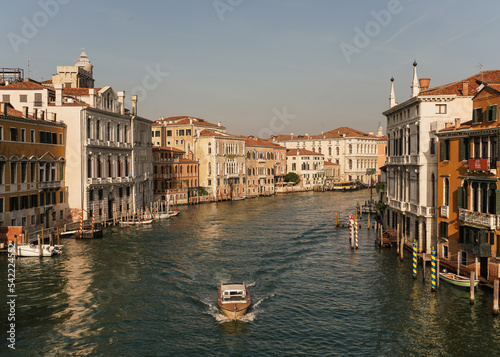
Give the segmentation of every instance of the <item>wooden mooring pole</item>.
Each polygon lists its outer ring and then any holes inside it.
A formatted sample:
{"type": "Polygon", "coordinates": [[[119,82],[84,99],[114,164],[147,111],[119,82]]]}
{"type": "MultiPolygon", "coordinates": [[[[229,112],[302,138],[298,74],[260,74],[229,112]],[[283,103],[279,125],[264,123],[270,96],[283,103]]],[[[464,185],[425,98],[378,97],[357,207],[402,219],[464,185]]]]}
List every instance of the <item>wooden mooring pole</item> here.
{"type": "Polygon", "coordinates": [[[475,273],[476,272],[472,271],[470,273],[470,304],[474,304],[474,292],[475,288],[474,284],[475,280],[475,273]]]}
{"type": "Polygon", "coordinates": [[[497,315],[499,311],[499,280],[497,279],[495,280],[494,281],[494,286],[493,305],[493,314],[497,315]]]}

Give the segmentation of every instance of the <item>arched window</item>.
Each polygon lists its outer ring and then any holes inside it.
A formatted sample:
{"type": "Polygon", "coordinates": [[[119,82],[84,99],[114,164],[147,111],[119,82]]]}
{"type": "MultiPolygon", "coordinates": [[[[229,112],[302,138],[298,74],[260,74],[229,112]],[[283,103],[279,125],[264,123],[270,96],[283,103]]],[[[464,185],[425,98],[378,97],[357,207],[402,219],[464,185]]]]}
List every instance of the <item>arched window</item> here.
{"type": "Polygon", "coordinates": [[[445,206],[449,206],[449,180],[450,179],[446,178],[444,180],[444,199],[443,201],[445,206]]]}
{"type": "Polygon", "coordinates": [[[212,173],[211,170],[212,172],[211,164],[212,163],[208,163],[208,175],[211,176],[212,174],[212,173]]]}
{"type": "Polygon", "coordinates": [[[489,186],[488,197],[488,213],[492,214],[496,214],[496,185],[495,183],[491,183],[489,186]]]}
{"type": "Polygon", "coordinates": [[[352,159],[349,159],[349,169],[352,170],[353,164],[352,159]]]}
{"type": "Polygon", "coordinates": [[[212,149],[210,141],[208,144],[208,151],[207,149],[209,155],[210,154],[212,153],[212,149]]]}
{"type": "Polygon", "coordinates": [[[338,157],[339,153],[339,147],[336,147],[336,154],[338,157]]]}
{"type": "Polygon", "coordinates": [[[349,144],[349,154],[352,154],[352,144],[349,144]]]}
{"type": "Polygon", "coordinates": [[[332,149],[330,146],[328,150],[328,155],[331,156],[332,154],[332,149]]]}

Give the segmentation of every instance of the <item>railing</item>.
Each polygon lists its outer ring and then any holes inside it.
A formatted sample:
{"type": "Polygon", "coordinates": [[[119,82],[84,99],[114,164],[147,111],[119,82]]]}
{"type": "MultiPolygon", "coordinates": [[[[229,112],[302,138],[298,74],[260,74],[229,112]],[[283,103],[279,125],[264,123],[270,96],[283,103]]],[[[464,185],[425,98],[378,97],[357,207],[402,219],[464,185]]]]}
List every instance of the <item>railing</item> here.
{"type": "Polygon", "coordinates": [[[42,189],[46,189],[57,188],[61,187],[61,181],[46,181],[42,182],[39,182],[40,188],[42,189]]]}
{"type": "Polygon", "coordinates": [[[486,227],[490,229],[496,229],[498,217],[494,214],[482,213],[478,212],[474,212],[467,210],[463,209],[459,209],[459,220],[465,221],[463,223],[468,223],[486,227]]]}

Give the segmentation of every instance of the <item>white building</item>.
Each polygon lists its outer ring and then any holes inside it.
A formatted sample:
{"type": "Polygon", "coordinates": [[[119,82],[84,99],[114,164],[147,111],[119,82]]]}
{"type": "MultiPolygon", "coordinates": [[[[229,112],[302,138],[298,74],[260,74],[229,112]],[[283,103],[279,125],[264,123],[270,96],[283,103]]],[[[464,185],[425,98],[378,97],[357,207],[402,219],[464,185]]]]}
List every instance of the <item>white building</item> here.
{"type": "Polygon", "coordinates": [[[282,135],[272,136],[270,140],[283,146],[289,149],[303,149],[315,152],[323,155],[325,160],[340,165],[340,179],[352,181],[359,180],[365,183],[369,183],[370,177],[367,173],[367,169],[378,169],[377,164],[379,154],[378,147],[380,139],[382,135],[382,129],[379,125],[377,137],[371,133],[366,133],[347,127],[342,127],[317,135],[310,135],[308,134],[296,136],[292,133],[289,135],[282,135]]]}
{"type": "Polygon", "coordinates": [[[66,156],[67,160],[66,183],[68,187],[68,201],[75,221],[82,213],[84,218],[89,218],[94,211],[97,218],[111,218],[139,207],[148,206],[153,199],[153,178],[151,132],[152,121],[137,116],[137,96],[132,96],[133,108],[132,113],[126,112],[124,106],[125,91],[116,92],[109,86],[101,88],[74,88],[75,83],[93,84],[93,78],[88,78],[92,68],[83,51],[80,59],[74,67],[84,66],[84,73],[80,70],[68,70],[53,76],[53,82],[68,83],[68,87],[63,88],[63,84],[46,81],[42,84],[31,80],[0,87],[0,96],[17,108],[27,107],[34,117],[43,120],[49,117],[63,121],[67,126],[66,156]],[[80,75],[86,75],[80,81],[80,75]]]}
{"type": "MultiPolygon", "coordinates": [[[[436,132],[445,127],[447,123],[454,123],[456,118],[468,118],[472,110],[472,98],[479,74],[465,80],[429,89],[430,78],[417,79],[416,62],[414,65],[410,99],[399,104],[395,102],[394,80],[391,79],[390,109],[383,113],[387,118],[387,159],[386,163],[387,177],[387,187],[385,191],[387,207],[384,222],[387,227],[395,229],[398,225],[409,243],[417,239],[419,252],[430,253],[431,247],[436,245],[436,215],[437,173],[438,153],[436,132]]],[[[485,80],[492,73],[497,71],[481,72],[485,80]]]]}
{"type": "Polygon", "coordinates": [[[324,170],[324,155],[319,153],[304,149],[288,149],[286,154],[287,162],[287,172],[293,172],[297,174],[301,180],[300,184],[306,189],[313,189],[314,186],[323,186],[325,177],[324,170]]]}

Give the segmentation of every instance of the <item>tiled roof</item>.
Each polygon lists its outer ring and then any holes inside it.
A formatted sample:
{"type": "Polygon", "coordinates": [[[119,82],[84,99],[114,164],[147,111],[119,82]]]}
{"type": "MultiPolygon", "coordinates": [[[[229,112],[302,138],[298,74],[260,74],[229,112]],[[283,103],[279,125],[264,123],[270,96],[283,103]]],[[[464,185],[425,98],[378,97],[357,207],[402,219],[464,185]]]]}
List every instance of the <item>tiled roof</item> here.
{"type": "Polygon", "coordinates": [[[457,128],[453,125],[451,125],[440,130],[439,131],[439,132],[454,131],[452,130],[463,129],[467,129],[472,127],[472,120],[468,120],[470,121],[466,121],[459,124],[461,125],[457,128]]]}
{"type": "Polygon", "coordinates": [[[248,137],[242,136],[241,137],[246,139],[245,142],[246,146],[258,146],[273,147],[273,149],[276,145],[264,140],[257,137],[251,136],[248,137]]]}
{"type": "Polygon", "coordinates": [[[95,93],[97,93],[103,88],[63,88],[63,94],[66,95],[89,95],[89,90],[91,89],[95,89],[95,93]]]}
{"type": "Polygon", "coordinates": [[[158,123],[162,123],[166,122],[166,125],[189,125],[192,121],[192,124],[197,125],[212,127],[225,128],[224,126],[220,126],[216,124],[211,123],[199,118],[187,116],[176,116],[172,117],[169,117],[157,120],[156,122],[158,123]]]}
{"type": "Polygon", "coordinates": [[[157,146],[152,146],[152,149],[155,150],[162,150],[175,152],[180,153],[184,153],[186,152],[180,149],[171,147],[157,146]]]}
{"type": "Polygon", "coordinates": [[[37,82],[27,79],[23,80],[25,81],[13,83],[6,86],[0,86],[0,90],[21,90],[42,89],[51,89],[37,82]]]}
{"type": "Polygon", "coordinates": [[[340,164],[335,163],[328,161],[324,161],[324,165],[335,166],[340,166],[340,164]]]}
{"type": "Polygon", "coordinates": [[[324,155],[313,151],[312,151],[304,149],[287,149],[287,156],[294,156],[313,155],[319,155],[323,156],[324,155]]]}
{"type": "MultiPolygon", "coordinates": [[[[64,102],[63,101],[62,106],[85,106],[90,107],[90,104],[76,100],[71,101],[73,102],[64,102]]],[[[49,105],[47,106],[56,106],[55,102],[51,102],[47,104],[49,105]]]]}
{"type": "Polygon", "coordinates": [[[482,82],[487,83],[500,83],[500,70],[491,70],[487,71],[482,71],[474,75],[463,80],[431,88],[420,92],[419,96],[436,95],[454,95],[461,96],[464,82],[468,83],[468,95],[474,95],[476,92],[478,87],[482,82]]]}
{"type": "Polygon", "coordinates": [[[205,129],[200,133],[200,137],[227,137],[239,139],[243,139],[245,138],[237,135],[234,135],[218,131],[213,131],[205,129]]]}
{"type": "Polygon", "coordinates": [[[380,137],[370,134],[354,129],[347,127],[340,127],[338,128],[321,134],[315,135],[293,135],[293,139],[291,135],[277,135],[272,137],[267,141],[285,141],[298,140],[296,141],[312,139],[314,140],[333,138],[340,138],[345,134],[346,137],[354,137],[371,138],[375,139],[380,137]]]}
{"type": "Polygon", "coordinates": [[[52,79],[49,80],[41,81],[38,83],[45,84],[52,84],[52,79]]]}
{"type": "MultiPolygon", "coordinates": [[[[12,117],[23,118],[23,115],[21,111],[14,109],[10,103],[7,103],[7,115],[12,117]]],[[[30,119],[34,119],[32,115],[28,115],[29,120],[30,119]]],[[[3,102],[0,102],[0,104],[3,104],[3,102]]]]}

